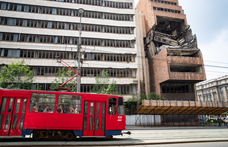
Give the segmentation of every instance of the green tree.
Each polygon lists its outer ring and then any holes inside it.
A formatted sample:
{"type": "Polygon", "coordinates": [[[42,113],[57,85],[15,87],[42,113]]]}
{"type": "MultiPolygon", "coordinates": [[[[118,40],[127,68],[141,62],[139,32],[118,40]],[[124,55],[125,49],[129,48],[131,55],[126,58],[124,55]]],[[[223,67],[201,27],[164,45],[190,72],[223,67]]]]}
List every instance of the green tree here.
{"type": "MultiPolygon", "coordinates": [[[[54,91],[55,89],[56,88],[60,86],[60,85],[64,83],[72,77],[75,73],[72,71],[63,67],[64,68],[60,68],[57,72],[54,80],[51,85],[50,89],[54,91]]],[[[77,85],[76,85],[72,88],[72,86],[77,82],[77,78],[75,78],[73,79],[63,86],[64,87],[68,87],[73,89],[70,90],[73,92],[75,92],[77,88],[77,85]]]]}
{"type": "Polygon", "coordinates": [[[34,71],[30,71],[28,65],[24,65],[24,60],[17,62],[13,62],[10,64],[6,66],[3,66],[0,73],[0,87],[5,88],[9,88],[26,89],[31,89],[33,80],[34,79],[33,72],[34,71]]]}
{"type": "Polygon", "coordinates": [[[125,105],[125,112],[127,115],[130,111],[130,114],[133,114],[136,110],[137,103],[139,102],[139,99],[136,98],[135,95],[132,95],[132,98],[130,98],[124,103],[125,105]]]}
{"type": "Polygon", "coordinates": [[[95,84],[93,88],[92,88],[90,92],[92,93],[105,94],[111,94],[118,95],[117,89],[118,87],[116,83],[116,81],[112,80],[114,81],[110,82],[110,78],[108,72],[106,71],[102,71],[102,73],[101,74],[96,76],[95,80],[95,84]]]}

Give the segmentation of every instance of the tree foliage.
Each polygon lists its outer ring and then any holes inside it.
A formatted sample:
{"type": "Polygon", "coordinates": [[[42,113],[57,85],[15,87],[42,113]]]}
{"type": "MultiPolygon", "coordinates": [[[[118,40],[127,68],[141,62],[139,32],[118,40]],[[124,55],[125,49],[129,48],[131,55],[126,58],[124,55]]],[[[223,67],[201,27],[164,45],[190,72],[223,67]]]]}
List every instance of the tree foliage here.
{"type": "Polygon", "coordinates": [[[105,94],[111,94],[118,95],[117,89],[118,87],[116,83],[116,81],[114,81],[114,80],[110,82],[110,78],[108,72],[106,71],[102,71],[102,73],[101,74],[96,76],[95,80],[95,84],[93,88],[92,88],[90,92],[92,93],[105,94]]]}
{"type": "Polygon", "coordinates": [[[141,105],[142,101],[143,100],[166,100],[159,95],[155,93],[150,93],[149,95],[143,94],[145,93],[140,93],[140,97],[141,98],[137,99],[133,96],[131,99],[128,99],[127,103],[133,103],[137,102],[135,103],[139,102],[141,105]]]}
{"type": "Polygon", "coordinates": [[[30,71],[28,65],[24,65],[24,60],[17,62],[13,62],[10,64],[6,66],[3,66],[0,73],[0,87],[5,88],[9,88],[26,89],[31,89],[33,80],[34,79],[33,72],[34,71],[30,71]]]}
{"type": "MultiPolygon", "coordinates": [[[[53,90],[55,90],[55,88],[60,86],[60,85],[64,83],[72,77],[75,73],[72,71],[63,67],[64,68],[60,68],[57,72],[55,76],[55,78],[51,85],[50,89],[53,90]]],[[[66,87],[70,87],[70,88],[77,82],[77,78],[75,78],[73,79],[63,86],[66,87]]],[[[72,89],[71,91],[74,92],[77,90],[77,85],[75,85],[72,89]]]]}

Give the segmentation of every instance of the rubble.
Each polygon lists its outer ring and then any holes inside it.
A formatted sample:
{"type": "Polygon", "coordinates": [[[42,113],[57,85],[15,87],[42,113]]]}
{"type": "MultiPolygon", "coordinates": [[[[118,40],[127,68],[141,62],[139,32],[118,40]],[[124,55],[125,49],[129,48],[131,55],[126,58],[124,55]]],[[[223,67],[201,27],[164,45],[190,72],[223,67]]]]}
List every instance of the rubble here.
{"type": "Polygon", "coordinates": [[[185,25],[185,24],[184,20],[162,17],[158,16],[160,17],[157,17],[157,22],[151,29],[147,34],[147,35],[144,39],[144,48],[146,53],[146,57],[151,58],[160,52],[165,45],[167,49],[172,49],[173,48],[182,50],[175,53],[180,52],[179,55],[185,55],[186,53],[189,54],[189,52],[193,53],[191,52],[193,51],[185,51],[188,50],[194,49],[194,53],[198,52],[197,39],[196,35],[192,35],[192,31],[189,25],[185,25]]]}

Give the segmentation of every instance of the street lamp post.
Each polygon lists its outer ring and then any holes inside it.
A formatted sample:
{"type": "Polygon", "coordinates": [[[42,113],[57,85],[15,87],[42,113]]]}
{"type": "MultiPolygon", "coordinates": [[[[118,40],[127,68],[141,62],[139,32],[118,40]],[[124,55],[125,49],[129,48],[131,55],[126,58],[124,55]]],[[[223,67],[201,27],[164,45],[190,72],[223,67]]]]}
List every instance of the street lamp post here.
{"type": "MultiPolygon", "coordinates": [[[[81,75],[81,55],[80,51],[81,47],[81,17],[84,12],[84,9],[80,8],[79,7],[78,12],[80,15],[80,19],[79,34],[79,40],[77,48],[78,49],[77,52],[77,59],[78,65],[77,70],[81,75]]],[[[77,83],[77,92],[80,92],[81,86],[81,79],[79,79],[77,83]]]]}

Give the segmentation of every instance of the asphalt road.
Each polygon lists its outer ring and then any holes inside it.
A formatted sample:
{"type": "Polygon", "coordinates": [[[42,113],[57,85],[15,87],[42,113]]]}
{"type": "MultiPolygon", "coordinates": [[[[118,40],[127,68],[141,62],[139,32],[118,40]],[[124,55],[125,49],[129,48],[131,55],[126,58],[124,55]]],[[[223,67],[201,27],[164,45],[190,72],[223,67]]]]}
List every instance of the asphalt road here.
{"type": "Polygon", "coordinates": [[[54,140],[46,141],[48,140],[42,141],[33,141],[30,139],[21,140],[19,139],[13,141],[8,138],[0,138],[0,146],[127,146],[125,145],[131,146],[135,145],[136,146],[151,146],[151,145],[160,147],[167,146],[175,146],[188,147],[188,143],[194,143],[194,147],[197,146],[201,146],[205,144],[208,147],[212,144],[218,147],[228,146],[228,143],[224,141],[228,141],[228,127],[223,127],[219,128],[219,127],[204,128],[198,127],[192,128],[194,127],[188,127],[178,128],[180,127],[162,128],[140,127],[133,126],[131,127],[127,127],[132,133],[132,135],[116,136],[111,140],[107,140],[99,138],[95,139],[96,138],[86,138],[76,139],[72,141],[58,141],[54,140]],[[217,145],[218,142],[222,142],[217,145]]]}
{"type": "MultiPolygon", "coordinates": [[[[138,145],[140,146],[134,146],[137,147],[226,147],[228,146],[228,142],[211,142],[207,143],[186,143],[182,144],[184,143],[177,144],[173,144],[159,145],[146,145],[142,146],[138,145]]],[[[123,146],[117,146],[120,147],[125,147],[123,146]]],[[[116,145],[115,147],[117,147],[116,145]]]]}

